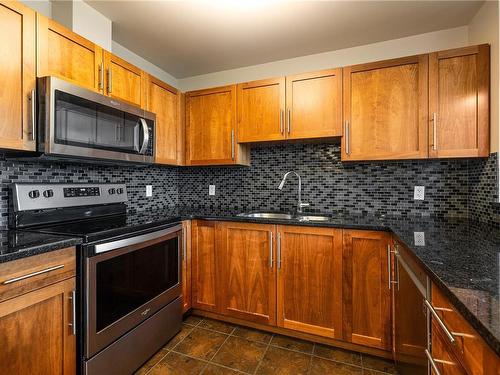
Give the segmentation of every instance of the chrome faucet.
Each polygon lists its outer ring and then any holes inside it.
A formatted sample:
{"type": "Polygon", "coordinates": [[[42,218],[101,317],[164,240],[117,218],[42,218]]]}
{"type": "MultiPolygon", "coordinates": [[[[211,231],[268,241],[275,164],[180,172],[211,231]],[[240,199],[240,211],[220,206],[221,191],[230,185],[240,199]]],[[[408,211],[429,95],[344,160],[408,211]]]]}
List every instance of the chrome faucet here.
{"type": "Polygon", "coordinates": [[[303,212],[303,207],[308,207],[310,203],[303,203],[301,197],[301,178],[299,174],[297,172],[293,171],[288,171],[290,172],[285,173],[282,180],[279,185],[278,188],[280,191],[283,188],[287,178],[290,174],[295,174],[298,178],[298,199],[297,210],[298,214],[303,212]]]}

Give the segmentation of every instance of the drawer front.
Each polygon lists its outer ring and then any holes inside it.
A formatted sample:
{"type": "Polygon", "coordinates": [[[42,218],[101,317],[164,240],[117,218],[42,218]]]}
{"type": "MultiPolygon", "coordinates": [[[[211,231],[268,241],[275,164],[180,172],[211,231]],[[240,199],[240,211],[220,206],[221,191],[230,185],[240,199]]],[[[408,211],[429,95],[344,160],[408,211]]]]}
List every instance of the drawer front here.
{"type": "Polygon", "coordinates": [[[0,302],[29,292],[57,282],[63,280],[76,276],[76,251],[74,247],[71,247],[38,255],[0,264],[0,302]]]}
{"type": "MultiPolygon", "coordinates": [[[[432,289],[432,305],[436,313],[444,324],[455,340],[453,344],[446,338],[448,343],[455,354],[470,375],[478,375],[489,374],[492,359],[496,362],[496,366],[500,366],[500,361],[475,330],[469,324],[437,287],[433,284],[432,289]]],[[[437,322],[437,319],[433,317],[433,321],[437,322]]]]}
{"type": "Polygon", "coordinates": [[[453,350],[447,339],[439,326],[434,322],[432,325],[432,341],[430,359],[432,371],[432,375],[465,375],[467,374],[465,370],[461,365],[459,361],[454,354],[453,350]]]}

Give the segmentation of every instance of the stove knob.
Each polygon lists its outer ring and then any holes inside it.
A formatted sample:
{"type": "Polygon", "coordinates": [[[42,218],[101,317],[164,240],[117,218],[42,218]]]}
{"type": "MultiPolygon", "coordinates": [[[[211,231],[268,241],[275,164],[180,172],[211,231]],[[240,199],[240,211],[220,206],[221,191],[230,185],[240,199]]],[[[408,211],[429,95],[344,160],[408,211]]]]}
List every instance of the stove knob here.
{"type": "Polygon", "coordinates": [[[117,194],[123,194],[124,193],[124,189],[122,188],[118,188],[116,191],[117,194]]]}
{"type": "Polygon", "coordinates": [[[28,196],[33,199],[38,198],[40,196],[40,192],[37,190],[33,190],[28,193],[28,196]]]}
{"type": "Polygon", "coordinates": [[[108,188],[108,193],[111,195],[115,194],[116,190],[114,188],[110,188],[109,190],[108,188]]]}
{"type": "Polygon", "coordinates": [[[46,198],[50,198],[53,197],[54,193],[53,194],[53,190],[49,189],[50,190],[46,190],[43,192],[43,196],[46,198]]]}

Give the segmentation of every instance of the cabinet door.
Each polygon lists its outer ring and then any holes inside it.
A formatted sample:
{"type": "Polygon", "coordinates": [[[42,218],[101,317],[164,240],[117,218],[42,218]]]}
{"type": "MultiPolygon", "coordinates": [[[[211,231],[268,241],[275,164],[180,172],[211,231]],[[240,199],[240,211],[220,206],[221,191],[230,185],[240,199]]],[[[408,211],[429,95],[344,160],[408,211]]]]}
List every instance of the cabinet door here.
{"type": "Polygon", "coordinates": [[[416,56],[348,67],[343,69],[344,89],[344,132],[342,142],[342,160],[361,160],[406,159],[426,158],[428,154],[428,55],[416,56]]]}
{"type": "Polygon", "coordinates": [[[337,229],[287,226],[278,226],[277,251],[278,284],[277,296],[277,320],[278,326],[308,333],[334,338],[341,338],[342,316],[342,230],[337,229]]]}
{"type": "Polygon", "coordinates": [[[111,97],[125,101],[133,105],[144,108],[145,106],[146,80],[145,73],[139,68],[116,56],[109,52],[104,51],[104,62],[106,74],[106,94],[111,97]]]}
{"type": "Polygon", "coordinates": [[[178,153],[177,147],[180,130],[179,121],[179,92],[174,88],[151,76],[148,76],[148,91],[147,110],[156,114],[155,141],[156,139],[155,163],[162,164],[178,164],[178,153]]]}
{"type": "Polygon", "coordinates": [[[302,139],[342,136],[342,69],[328,70],[286,77],[286,100],[287,106],[286,131],[288,139],[302,139]]]}
{"type": "Polygon", "coordinates": [[[17,2],[7,1],[0,1],[0,22],[3,30],[0,34],[0,83],[0,148],[22,150],[29,150],[34,151],[36,146],[34,139],[34,115],[31,104],[31,96],[35,89],[35,12],[17,2]]]}
{"type": "Polygon", "coordinates": [[[281,78],[271,79],[245,83],[238,85],[238,142],[252,142],[281,140],[285,138],[285,115],[284,111],[285,107],[285,78],[281,78]]]}
{"type": "Polygon", "coordinates": [[[275,324],[276,286],[274,260],[274,233],[275,227],[271,225],[225,222],[221,224],[221,234],[217,249],[219,258],[221,302],[221,313],[238,318],[265,324],[275,324]]]}
{"type": "Polygon", "coordinates": [[[473,157],[489,155],[489,45],[481,45],[458,49],[443,51],[430,54],[429,63],[429,105],[431,118],[429,136],[429,153],[431,157],[473,157]]]}
{"type": "Polygon", "coordinates": [[[236,108],[236,85],[212,89],[186,93],[186,119],[187,151],[186,162],[189,165],[232,164],[237,162],[239,157],[235,142],[236,108]]]}
{"type": "Polygon", "coordinates": [[[345,339],[350,342],[387,350],[391,350],[391,295],[389,287],[389,266],[388,262],[390,239],[388,234],[384,232],[353,230],[345,230],[343,246],[343,318],[345,339]]]}
{"type": "Polygon", "coordinates": [[[182,262],[182,282],[183,304],[183,312],[185,312],[192,307],[191,298],[192,293],[191,288],[191,221],[187,220],[182,222],[183,237],[182,262]]]}
{"type": "Polygon", "coordinates": [[[72,332],[72,292],[75,288],[75,278],[63,281],[0,303],[0,340],[2,347],[0,354],[0,372],[8,374],[76,374],[76,337],[72,332]]]}
{"type": "Polygon", "coordinates": [[[38,32],[37,51],[37,60],[38,64],[37,77],[50,76],[55,76],[94,91],[102,92],[103,88],[103,62],[102,49],[98,46],[59,24],[37,13],[37,28],[38,32]]]}
{"type": "Polygon", "coordinates": [[[191,244],[192,286],[192,307],[208,311],[216,312],[218,307],[217,298],[217,282],[218,276],[216,268],[216,239],[217,235],[216,222],[212,221],[202,221],[197,220],[192,221],[191,236],[191,244]]]}

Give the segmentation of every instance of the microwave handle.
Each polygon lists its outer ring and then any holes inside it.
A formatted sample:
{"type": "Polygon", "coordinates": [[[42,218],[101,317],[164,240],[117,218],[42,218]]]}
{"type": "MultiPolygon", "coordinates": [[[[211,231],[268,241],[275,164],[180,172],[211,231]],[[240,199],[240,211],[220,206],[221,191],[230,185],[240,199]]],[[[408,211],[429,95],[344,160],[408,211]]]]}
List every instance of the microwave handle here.
{"type": "Polygon", "coordinates": [[[149,136],[149,129],[147,124],[144,118],[139,118],[140,123],[141,123],[144,135],[143,142],[143,143],[139,152],[139,154],[145,154],[146,151],[148,146],[150,134],[149,136]]]}

